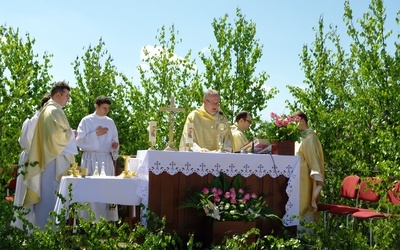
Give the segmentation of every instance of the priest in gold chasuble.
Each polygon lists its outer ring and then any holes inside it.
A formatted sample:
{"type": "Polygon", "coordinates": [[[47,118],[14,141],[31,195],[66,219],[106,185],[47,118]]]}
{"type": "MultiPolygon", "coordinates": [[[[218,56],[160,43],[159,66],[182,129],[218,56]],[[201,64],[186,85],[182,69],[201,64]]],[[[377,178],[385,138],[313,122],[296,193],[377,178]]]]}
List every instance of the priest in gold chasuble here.
{"type": "MultiPolygon", "coordinates": [[[[204,92],[203,101],[203,105],[190,113],[187,118],[184,127],[180,142],[179,151],[187,151],[186,138],[187,124],[193,123],[193,145],[192,147],[193,151],[200,152],[217,151],[219,148],[219,136],[216,127],[217,122],[219,119],[228,124],[228,121],[219,108],[220,100],[219,92],[215,90],[208,90],[204,92]]],[[[227,131],[224,137],[223,148],[227,151],[231,152],[233,140],[229,125],[228,125],[227,131]]]]}
{"type": "Polygon", "coordinates": [[[294,114],[300,117],[299,129],[303,131],[303,134],[301,142],[297,155],[300,156],[300,197],[299,216],[306,221],[315,221],[318,217],[318,209],[317,205],[321,191],[324,185],[324,158],[322,146],[316,134],[312,129],[308,127],[308,123],[307,116],[302,112],[298,112],[294,114]]]}
{"type": "Polygon", "coordinates": [[[66,82],[57,82],[53,87],[51,91],[51,98],[44,107],[38,118],[29,153],[28,160],[31,163],[38,163],[33,166],[28,166],[24,178],[24,184],[27,188],[23,203],[24,206],[34,205],[32,211],[34,218],[33,224],[40,227],[43,231],[49,217],[49,212],[53,210],[57,197],[54,192],[58,190],[60,180],[70,166],[70,164],[75,162],[74,155],[78,153],[75,141],[76,132],[71,129],[67,119],[62,109],[66,104],[70,98],[69,92],[70,88],[66,82]]]}

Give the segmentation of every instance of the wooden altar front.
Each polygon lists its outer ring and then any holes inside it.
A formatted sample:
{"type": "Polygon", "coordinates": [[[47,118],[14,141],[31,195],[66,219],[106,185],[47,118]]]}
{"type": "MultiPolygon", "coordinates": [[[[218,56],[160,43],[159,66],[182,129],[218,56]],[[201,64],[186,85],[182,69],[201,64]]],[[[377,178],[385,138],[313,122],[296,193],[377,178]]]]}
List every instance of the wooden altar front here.
{"type": "Polygon", "coordinates": [[[262,235],[270,234],[273,229],[275,234],[279,234],[284,226],[293,230],[298,223],[297,219],[293,217],[298,215],[299,180],[298,179],[300,158],[296,156],[266,155],[236,154],[184,152],[160,151],[151,150],[147,151],[138,151],[137,158],[141,159],[142,163],[138,171],[143,176],[148,175],[149,185],[147,198],[143,202],[148,204],[149,209],[161,217],[166,216],[166,231],[171,233],[175,231],[182,239],[187,239],[190,233],[194,233],[196,241],[206,239],[207,221],[204,216],[200,216],[196,210],[179,208],[185,199],[187,190],[200,190],[208,184],[221,172],[232,178],[237,175],[241,175],[245,186],[249,186],[250,192],[261,193],[265,194],[267,203],[277,215],[283,218],[283,222],[268,220],[257,222],[262,235]]]}

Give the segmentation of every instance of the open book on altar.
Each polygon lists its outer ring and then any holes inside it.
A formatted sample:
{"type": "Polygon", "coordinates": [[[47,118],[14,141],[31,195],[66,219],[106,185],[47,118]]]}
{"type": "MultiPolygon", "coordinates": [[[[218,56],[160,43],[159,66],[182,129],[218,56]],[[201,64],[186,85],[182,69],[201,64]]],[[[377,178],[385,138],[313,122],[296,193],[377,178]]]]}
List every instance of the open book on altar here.
{"type": "Polygon", "coordinates": [[[263,154],[270,153],[271,151],[271,144],[269,139],[261,139],[257,138],[245,145],[241,148],[241,152],[246,151],[244,152],[258,154],[263,154]]]}

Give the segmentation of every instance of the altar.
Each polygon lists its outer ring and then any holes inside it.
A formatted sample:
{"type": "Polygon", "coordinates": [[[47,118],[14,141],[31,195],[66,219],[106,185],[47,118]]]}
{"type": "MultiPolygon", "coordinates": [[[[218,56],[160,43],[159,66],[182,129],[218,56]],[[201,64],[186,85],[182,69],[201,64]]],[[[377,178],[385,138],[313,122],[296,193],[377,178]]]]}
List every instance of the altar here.
{"type": "Polygon", "coordinates": [[[140,218],[140,211],[139,206],[142,202],[142,197],[141,193],[148,190],[148,184],[146,180],[139,178],[124,178],[112,176],[96,177],[90,177],[82,178],[70,177],[64,176],[61,180],[59,188],[59,194],[67,200],[64,203],[58,196],[54,210],[57,214],[61,214],[62,209],[67,207],[73,203],[78,202],[97,202],[133,206],[138,209],[131,210],[133,214],[130,214],[130,224],[133,224],[133,217],[140,218]],[[71,194],[72,196],[70,199],[68,188],[71,184],[72,186],[71,194]]]}
{"type": "MultiPolygon", "coordinates": [[[[149,209],[161,217],[166,216],[166,232],[176,232],[181,238],[187,238],[190,232],[201,238],[204,234],[204,217],[199,216],[193,210],[179,208],[185,198],[187,190],[199,190],[211,182],[213,178],[222,172],[231,178],[237,175],[243,176],[244,185],[249,186],[251,192],[263,193],[268,204],[277,215],[281,217],[283,226],[288,227],[296,226],[298,222],[299,206],[299,178],[300,158],[296,156],[261,154],[232,154],[218,153],[162,151],[150,150],[138,150],[137,155],[141,162],[138,173],[143,178],[149,180],[148,193],[143,194],[142,202],[148,205],[149,209]]],[[[281,230],[281,224],[264,221],[257,224],[260,229],[262,236],[272,231],[276,232],[281,230]]]]}

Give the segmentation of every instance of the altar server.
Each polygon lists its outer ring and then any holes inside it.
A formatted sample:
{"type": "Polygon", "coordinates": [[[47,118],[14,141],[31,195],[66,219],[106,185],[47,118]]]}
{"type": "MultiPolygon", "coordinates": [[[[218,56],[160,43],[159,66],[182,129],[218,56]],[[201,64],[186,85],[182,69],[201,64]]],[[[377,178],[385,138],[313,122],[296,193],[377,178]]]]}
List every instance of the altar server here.
{"type": "Polygon", "coordinates": [[[44,106],[38,118],[29,153],[28,160],[31,164],[37,162],[35,166],[29,166],[26,170],[26,174],[24,177],[24,184],[27,188],[26,194],[23,201],[24,206],[33,205],[34,225],[39,226],[43,231],[49,217],[49,213],[54,209],[57,197],[54,193],[58,191],[60,178],[65,174],[71,163],[75,162],[74,155],[78,153],[75,142],[76,131],[71,129],[67,119],[62,109],[66,105],[70,98],[70,88],[68,84],[64,82],[58,82],[51,88],[51,98],[44,106]]]}
{"type": "MultiPolygon", "coordinates": [[[[24,197],[26,192],[26,187],[23,183],[24,176],[21,171],[26,171],[23,165],[27,162],[30,148],[36,125],[39,115],[43,107],[52,96],[49,94],[45,94],[41,100],[41,104],[40,109],[36,112],[32,118],[27,118],[24,122],[22,126],[21,135],[18,140],[19,143],[23,151],[21,152],[18,164],[19,167],[14,198],[14,203],[13,201],[14,206],[22,206],[24,197]]],[[[11,225],[18,227],[22,229],[23,222],[17,217],[15,222],[12,222],[11,225]]],[[[33,223],[32,212],[28,213],[24,218],[33,223]]],[[[27,207],[32,211],[32,207],[27,207]]]]}
{"type": "MultiPolygon", "coordinates": [[[[85,116],[81,121],[78,127],[77,145],[83,152],[81,164],[81,167],[88,168],[88,174],[93,176],[96,162],[98,163],[98,170],[100,173],[102,164],[104,162],[106,176],[115,176],[115,170],[113,162],[117,159],[119,146],[118,133],[115,123],[108,115],[110,109],[111,101],[107,96],[100,96],[96,98],[95,105],[95,113],[85,116]]],[[[90,203],[91,210],[95,213],[97,222],[102,217],[109,221],[117,221],[118,219],[117,206],[112,204],[98,203],[90,203]]]]}
{"type": "Polygon", "coordinates": [[[216,128],[218,121],[221,125],[226,126],[223,145],[224,150],[230,152],[232,151],[232,135],[228,121],[223,113],[220,109],[220,95],[218,91],[214,90],[208,90],[204,92],[203,99],[203,105],[190,113],[186,120],[181,138],[179,147],[180,151],[186,151],[187,147],[186,140],[188,128],[187,127],[188,124],[193,124],[193,151],[204,152],[215,151],[219,149],[218,132],[216,128]]]}

